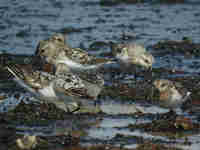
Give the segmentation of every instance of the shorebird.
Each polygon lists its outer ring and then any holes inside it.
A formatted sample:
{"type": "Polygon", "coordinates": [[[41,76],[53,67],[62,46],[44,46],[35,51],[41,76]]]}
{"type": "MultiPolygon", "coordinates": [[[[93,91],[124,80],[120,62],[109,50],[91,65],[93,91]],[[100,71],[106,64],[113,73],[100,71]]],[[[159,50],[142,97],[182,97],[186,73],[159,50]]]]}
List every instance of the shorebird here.
{"type": "Polygon", "coordinates": [[[41,40],[38,45],[36,50],[35,55],[39,56],[44,60],[49,63],[54,65],[57,66],[57,64],[63,63],[70,67],[72,70],[73,72],[74,70],[76,71],[93,69],[97,69],[103,65],[105,64],[112,63],[112,60],[108,59],[106,59],[98,58],[89,54],[85,51],[79,48],[72,48],[64,42],[64,36],[63,38],[60,34],[56,34],[46,40],[41,40]]]}
{"type": "Polygon", "coordinates": [[[73,112],[77,110],[82,106],[80,105],[90,105],[95,103],[96,98],[100,92],[103,85],[103,81],[98,76],[89,78],[88,76],[84,74],[80,77],[68,71],[62,71],[64,70],[62,69],[67,67],[62,64],[61,64],[57,66],[57,69],[55,74],[51,74],[46,72],[28,69],[22,66],[18,65],[9,65],[7,68],[10,73],[15,77],[14,80],[15,81],[21,86],[31,93],[34,97],[38,99],[43,100],[49,103],[54,103],[58,108],[63,109],[63,110],[69,112],[67,111],[73,112]],[[98,86],[91,83],[96,83],[100,83],[98,86]],[[92,80],[94,82],[89,82],[92,80]]]}
{"type": "Polygon", "coordinates": [[[146,70],[150,70],[152,69],[152,65],[154,62],[154,57],[148,52],[146,50],[143,46],[133,43],[121,44],[117,44],[111,43],[111,50],[113,55],[118,61],[120,65],[121,70],[128,73],[134,73],[136,78],[136,76],[137,70],[143,68],[146,70]]]}
{"type": "Polygon", "coordinates": [[[158,92],[158,100],[156,102],[162,107],[168,108],[170,109],[174,109],[180,107],[187,99],[188,101],[189,95],[190,97],[191,92],[187,91],[181,84],[177,82],[173,82],[169,80],[163,79],[158,79],[154,81],[153,84],[155,88],[158,92]]]}

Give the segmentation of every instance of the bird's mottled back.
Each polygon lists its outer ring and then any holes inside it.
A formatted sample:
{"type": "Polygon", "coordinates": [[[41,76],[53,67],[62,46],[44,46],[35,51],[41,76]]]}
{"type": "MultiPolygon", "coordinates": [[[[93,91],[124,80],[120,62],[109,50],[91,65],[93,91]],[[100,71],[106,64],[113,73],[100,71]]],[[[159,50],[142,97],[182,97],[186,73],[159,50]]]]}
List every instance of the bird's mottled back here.
{"type": "Polygon", "coordinates": [[[15,79],[16,82],[24,88],[31,93],[37,98],[48,102],[53,103],[60,108],[65,110],[66,112],[69,105],[78,106],[78,104],[82,104],[86,103],[91,102],[94,100],[94,96],[98,95],[99,93],[99,88],[96,90],[98,93],[95,93],[96,95],[90,91],[95,91],[89,87],[88,88],[88,83],[82,79],[78,76],[70,72],[61,72],[58,74],[51,74],[46,72],[40,71],[28,70],[22,66],[18,65],[12,65],[7,67],[8,71],[14,75],[15,79]]]}
{"type": "Polygon", "coordinates": [[[56,65],[60,63],[64,63],[70,67],[71,69],[78,70],[91,69],[95,69],[104,64],[108,62],[109,64],[110,60],[108,60],[104,62],[98,62],[98,59],[94,56],[91,55],[85,51],[79,48],[73,48],[66,44],[63,35],[57,34],[53,35],[53,36],[46,40],[41,40],[38,45],[35,54],[40,57],[47,62],[52,64],[56,66],[56,65]]]}
{"type": "Polygon", "coordinates": [[[62,63],[66,61],[67,63],[67,61],[73,63],[71,62],[76,63],[82,65],[88,64],[89,66],[92,62],[93,56],[89,55],[86,51],[84,51],[79,48],[71,48],[68,46],[64,44],[56,43],[52,41],[48,40],[41,40],[39,43],[35,54],[38,56],[42,57],[44,60],[45,58],[48,63],[51,63],[55,65],[57,63],[62,63]]]}

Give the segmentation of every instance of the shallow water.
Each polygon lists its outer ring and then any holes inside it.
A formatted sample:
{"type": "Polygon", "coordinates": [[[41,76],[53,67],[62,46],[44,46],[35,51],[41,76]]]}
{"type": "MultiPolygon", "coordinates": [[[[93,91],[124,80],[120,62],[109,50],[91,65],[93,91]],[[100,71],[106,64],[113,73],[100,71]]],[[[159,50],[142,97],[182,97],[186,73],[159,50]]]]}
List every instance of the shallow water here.
{"type": "MultiPolygon", "coordinates": [[[[78,47],[81,45],[87,48],[95,41],[102,41],[107,42],[111,41],[118,42],[123,42],[122,35],[124,33],[130,37],[126,40],[143,44],[145,47],[149,47],[159,41],[168,39],[171,40],[180,40],[185,36],[189,37],[195,42],[200,42],[200,3],[196,0],[191,0],[186,3],[174,4],[167,4],[151,3],[151,1],[147,3],[140,3],[131,5],[125,4],[116,5],[111,7],[107,6],[101,6],[98,0],[67,0],[69,1],[61,0],[37,0],[33,1],[21,0],[0,0],[0,14],[1,18],[0,25],[0,46],[2,51],[14,54],[34,54],[37,44],[40,40],[48,38],[51,35],[56,32],[67,32],[67,42],[73,47],[78,47]]],[[[127,147],[135,147],[134,143],[138,143],[136,141],[124,138],[116,140],[116,134],[141,136],[147,139],[154,139],[159,138],[162,142],[172,144],[174,141],[163,136],[155,136],[141,131],[131,131],[126,128],[122,130],[114,127],[125,127],[132,124],[151,121],[151,119],[139,118],[135,118],[131,115],[125,116],[117,116],[113,117],[104,117],[100,124],[100,127],[91,127],[91,129],[87,129],[88,135],[83,138],[82,144],[91,143],[95,140],[99,139],[99,143],[103,143],[109,139],[108,142],[113,143],[116,145],[124,145],[127,147]]],[[[199,67],[199,58],[185,58],[183,55],[179,54],[172,56],[171,55],[157,56],[155,51],[149,49],[156,56],[156,62],[152,68],[157,68],[161,67],[169,69],[174,69],[186,72],[186,74],[181,74],[191,76],[200,72],[199,67]]],[[[189,148],[195,150],[200,144],[199,135],[192,135],[187,137],[190,142],[192,143],[190,147],[188,145],[184,145],[182,139],[176,139],[176,144],[180,143],[180,147],[184,149],[189,148]]],[[[144,106],[146,112],[157,113],[156,110],[160,113],[166,111],[155,106],[151,108],[144,106]]],[[[93,53],[100,54],[101,52],[105,52],[108,50],[104,47],[97,52],[90,52],[93,53]]],[[[172,77],[176,77],[179,75],[169,76],[172,77]]],[[[116,104],[116,111],[119,107],[116,104]]]]}

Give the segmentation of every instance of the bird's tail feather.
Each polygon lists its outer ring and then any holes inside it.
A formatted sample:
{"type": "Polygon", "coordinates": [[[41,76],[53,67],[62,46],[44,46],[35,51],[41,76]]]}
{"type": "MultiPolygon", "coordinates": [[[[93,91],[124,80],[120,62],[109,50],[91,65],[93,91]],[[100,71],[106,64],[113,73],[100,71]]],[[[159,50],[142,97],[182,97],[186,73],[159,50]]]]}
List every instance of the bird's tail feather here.
{"type": "Polygon", "coordinates": [[[23,71],[20,67],[20,66],[12,64],[13,65],[7,65],[7,69],[16,79],[20,80],[24,80],[25,78],[23,71]]]}

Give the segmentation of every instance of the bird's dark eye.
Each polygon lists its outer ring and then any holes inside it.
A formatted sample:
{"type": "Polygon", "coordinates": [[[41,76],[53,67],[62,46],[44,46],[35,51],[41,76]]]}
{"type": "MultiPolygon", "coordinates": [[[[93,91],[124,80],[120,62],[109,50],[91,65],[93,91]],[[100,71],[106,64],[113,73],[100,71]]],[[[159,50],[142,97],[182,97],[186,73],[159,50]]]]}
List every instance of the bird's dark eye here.
{"type": "Polygon", "coordinates": [[[44,53],[46,51],[43,49],[41,49],[41,53],[44,53]]]}
{"type": "Polygon", "coordinates": [[[165,87],[166,86],[168,85],[166,83],[162,83],[164,84],[161,84],[161,88],[165,87]]]}
{"type": "Polygon", "coordinates": [[[121,53],[121,49],[119,48],[118,47],[117,52],[121,53]]]}
{"type": "Polygon", "coordinates": [[[53,39],[52,37],[53,41],[63,42],[63,40],[61,38],[57,37],[53,37],[53,39]]]}
{"type": "Polygon", "coordinates": [[[62,42],[62,39],[60,38],[55,39],[60,42],[62,42]]]}
{"type": "Polygon", "coordinates": [[[146,58],[144,61],[145,63],[149,63],[149,62],[146,58]]]}

